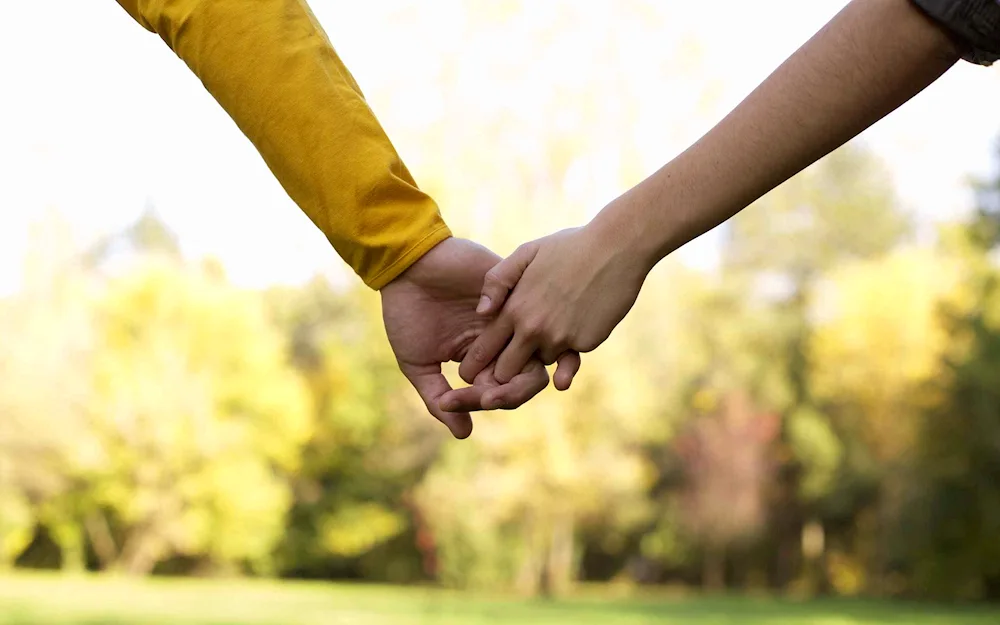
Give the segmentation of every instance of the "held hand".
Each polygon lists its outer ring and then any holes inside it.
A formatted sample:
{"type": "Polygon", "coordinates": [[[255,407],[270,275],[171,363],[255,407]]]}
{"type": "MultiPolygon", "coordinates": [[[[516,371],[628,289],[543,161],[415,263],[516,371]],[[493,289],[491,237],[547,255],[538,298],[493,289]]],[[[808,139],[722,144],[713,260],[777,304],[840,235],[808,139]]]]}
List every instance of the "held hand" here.
{"type": "MultiPolygon", "coordinates": [[[[441,363],[460,360],[470,345],[487,325],[489,319],[475,313],[485,274],[501,259],[490,251],[470,241],[452,238],[444,241],[426,254],[403,274],[381,290],[383,315],[387,336],[402,372],[418,392],[429,412],[447,426],[456,438],[467,438],[473,429],[470,411],[500,407],[514,408],[521,405],[545,388],[550,378],[539,360],[528,362],[501,384],[493,377],[492,366],[483,368],[470,381],[473,386],[453,392],[441,369],[441,363]]],[[[561,370],[557,374],[571,378],[575,370],[561,370]]],[[[573,359],[569,357],[561,367],[572,366],[573,359]]]]}
{"type": "MultiPolygon", "coordinates": [[[[620,249],[613,235],[603,234],[593,224],[580,228],[565,230],[523,245],[487,273],[478,310],[483,315],[498,314],[472,345],[458,370],[465,381],[471,381],[496,359],[494,377],[500,383],[511,380],[536,353],[543,363],[550,364],[566,353],[591,351],[603,342],[632,307],[649,269],[627,249],[620,249]]],[[[561,390],[568,388],[575,370],[566,369],[566,376],[557,370],[555,384],[561,390]]]]}

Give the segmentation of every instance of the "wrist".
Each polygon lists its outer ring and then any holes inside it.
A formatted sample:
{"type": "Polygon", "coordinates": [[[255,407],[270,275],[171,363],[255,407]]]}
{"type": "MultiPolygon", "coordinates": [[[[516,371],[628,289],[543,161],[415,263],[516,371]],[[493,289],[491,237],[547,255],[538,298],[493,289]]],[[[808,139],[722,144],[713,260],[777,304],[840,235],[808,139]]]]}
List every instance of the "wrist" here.
{"type": "Polygon", "coordinates": [[[714,131],[604,208],[594,220],[607,232],[617,233],[621,242],[649,271],[662,259],[686,244],[717,226],[759,197],[758,188],[763,185],[738,161],[727,161],[716,156],[721,151],[714,131]],[[740,174],[720,175],[720,169],[734,170],[740,174]],[[734,181],[726,184],[718,184],[720,178],[734,181]]]}
{"type": "Polygon", "coordinates": [[[657,178],[665,172],[661,170],[607,205],[592,221],[588,226],[594,229],[604,245],[613,246],[623,255],[627,255],[636,266],[647,274],[660,260],[684,243],[678,241],[679,226],[676,211],[671,211],[662,205],[665,198],[672,198],[668,189],[653,190],[657,178]]]}
{"type": "Polygon", "coordinates": [[[624,267],[629,274],[637,275],[642,281],[659,260],[656,251],[656,246],[643,224],[641,216],[625,202],[627,194],[609,204],[584,227],[593,249],[601,256],[624,267]]]}

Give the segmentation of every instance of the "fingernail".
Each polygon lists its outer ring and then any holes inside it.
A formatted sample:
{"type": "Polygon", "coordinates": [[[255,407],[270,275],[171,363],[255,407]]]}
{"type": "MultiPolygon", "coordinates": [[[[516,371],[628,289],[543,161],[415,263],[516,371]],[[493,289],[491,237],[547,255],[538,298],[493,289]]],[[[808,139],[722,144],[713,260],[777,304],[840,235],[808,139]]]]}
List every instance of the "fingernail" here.
{"type": "Polygon", "coordinates": [[[447,412],[455,412],[458,408],[458,401],[454,399],[450,399],[442,402],[441,405],[441,409],[447,412]]]}
{"type": "Polygon", "coordinates": [[[488,296],[484,295],[481,298],[477,307],[477,313],[481,314],[486,312],[490,306],[491,300],[488,296]]]}
{"type": "Polygon", "coordinates": [[[504,400],[498,397],[493,399],[486,402],[486,409],[491,410],[496,410],[502,408],[504,405],[504,400]]]}

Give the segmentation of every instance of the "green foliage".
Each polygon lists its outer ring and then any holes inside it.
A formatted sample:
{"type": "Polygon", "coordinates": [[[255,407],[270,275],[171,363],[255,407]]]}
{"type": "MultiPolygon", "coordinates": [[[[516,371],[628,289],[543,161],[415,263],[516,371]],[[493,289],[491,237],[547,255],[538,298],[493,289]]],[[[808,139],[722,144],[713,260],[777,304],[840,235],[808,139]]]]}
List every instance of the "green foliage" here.
{"type": "Polygon", "coordinates": [[[788,421],[788,435],[791,446],[797,457],[802,459],[804,466],[804,474],[799,484],[801,497],[809,503],[821,500],[834,490],[844,454],[843,445],[826,417],[807,407],[803,407],[793,412],[788,421]]]}
{"type": "Polygon", "coordinates": [[[280,569],[311,575],[324,575],[334,571],[389,580],[398,569],[419,569],[412,563],[420,557],[415,548],[377,551],[412,528],[412,511],[405,503],[407,493],[419,479],[441,439],[438,430],[429,422],[419,401],[405,392],[405,383],[386,344],[379,311],[371,294],[357,291],[337,292],[325,281],[318,280],[299,290],[274,290],[266,296],[271,315],[291,340],[291,357],[298,371],[308,382],[313,401],[313,434],[301,452],[301,467],[289,478],[295,498],[286,533],[279,550],[280,569]]]}
{"type": "Polygon", "coordinates": [[[29,544],[34,530],[34,516],[31,504],[23,494],[7,486],[0,491],[0,569],[7,569],[29,544]]]}
{"type": "Polygon", "coordinates": [[[986,268],[972,282],[976,297],[972,306],[964,310],[953,308],[948,312],[950,347],[939,385],[944,401],[927,408],[919,451],[921,490],[911,505],[911,512],[918,521],[912,540],[917,544],[916,581],[921,592],[928,595],[979,598],[995,596],[1000,586],[1000,552],[996,539],[1000,523],[1000,382],[1000,273],[994,268],[986,268]]]}

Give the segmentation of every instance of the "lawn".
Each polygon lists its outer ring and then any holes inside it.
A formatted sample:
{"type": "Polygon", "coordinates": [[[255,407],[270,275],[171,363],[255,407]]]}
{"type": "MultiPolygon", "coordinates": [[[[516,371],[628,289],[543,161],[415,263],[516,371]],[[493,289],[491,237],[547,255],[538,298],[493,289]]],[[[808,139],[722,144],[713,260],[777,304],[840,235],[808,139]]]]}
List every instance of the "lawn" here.
{"type": "Polygon", "coordinates": [[[0,625],[431,625],[502,625],[609,624],[636,625],[654,623],[713,625],[743,624],[754,625],[880,625],[894,623],[910,625],[964,625],[1000,623],[1000,609],[983,607],[949,607],[902,603],[855,601],[820,601],[803,603],[754,598],[674,598],[647,596],[640,598],[599,598],[595,596],[559,601],[532,601],[461,594],[428,589],[313,583],[288,583],[261,581],[224,582],[199,580],[172,580],[132,581],[92,577],[65,578],[48,575],[20,575],[0,578],[0,625]]]}

